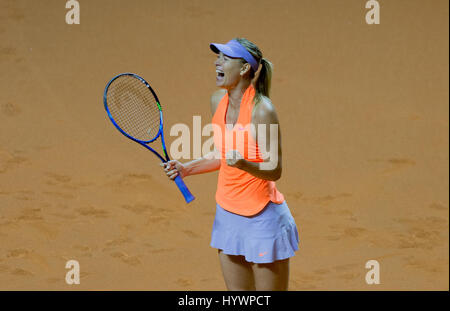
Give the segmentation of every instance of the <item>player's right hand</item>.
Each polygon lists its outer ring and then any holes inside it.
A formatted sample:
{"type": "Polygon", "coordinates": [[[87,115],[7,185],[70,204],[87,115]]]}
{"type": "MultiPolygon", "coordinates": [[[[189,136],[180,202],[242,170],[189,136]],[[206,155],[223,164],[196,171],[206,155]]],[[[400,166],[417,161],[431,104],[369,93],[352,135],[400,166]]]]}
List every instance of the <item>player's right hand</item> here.
{"type": "Polygon", "coordinates": [[[188,175],[187,174],[186,170],[183,164],[180,162],[176,160],[170,160],[170,161],[163,163],[159,164],[164,170],[169,179],[173,180],[177,177],[176,176],[180,175],[181,179],[188,175]]]}

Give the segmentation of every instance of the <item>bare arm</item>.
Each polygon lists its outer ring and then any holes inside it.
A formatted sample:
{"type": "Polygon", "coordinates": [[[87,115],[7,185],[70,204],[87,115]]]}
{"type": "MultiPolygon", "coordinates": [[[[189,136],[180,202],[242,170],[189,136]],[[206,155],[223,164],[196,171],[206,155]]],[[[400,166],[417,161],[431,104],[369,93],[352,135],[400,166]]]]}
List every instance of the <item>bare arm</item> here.
{"type": "Polygon", "coordinates": [[[192,175],[201,174],[219,170],[221,163],[216,150],[214,150],[203,157],[186,163],[182,163],[176,160],[172,160],[166,163],[161,163],[167,175],[170,179],[174,179],[179,173],[182,178],[192,175]]]}

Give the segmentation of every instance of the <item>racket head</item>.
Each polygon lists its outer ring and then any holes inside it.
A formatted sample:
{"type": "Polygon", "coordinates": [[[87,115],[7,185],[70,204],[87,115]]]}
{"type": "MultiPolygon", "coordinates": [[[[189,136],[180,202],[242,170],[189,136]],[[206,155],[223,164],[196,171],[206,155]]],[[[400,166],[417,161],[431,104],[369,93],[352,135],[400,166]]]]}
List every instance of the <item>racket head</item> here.
{"type": "Polygon", "coordinates": [[[162,109],[156,94],[149,84],[141,77],[132,73],[122,73],[111,79],[106,86],[104,92],[104,106],[111,121],[116,128],[125,136],[137,142],[147,144],[152,142],[162,135],[163,125],[162,109]]]}

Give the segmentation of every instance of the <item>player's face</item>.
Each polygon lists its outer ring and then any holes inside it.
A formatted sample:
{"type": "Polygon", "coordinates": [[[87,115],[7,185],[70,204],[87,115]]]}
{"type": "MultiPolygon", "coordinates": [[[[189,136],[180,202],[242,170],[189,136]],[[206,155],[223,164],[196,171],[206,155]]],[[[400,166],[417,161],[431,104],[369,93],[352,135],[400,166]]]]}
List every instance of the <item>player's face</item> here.
{"type": "Polygon", "coordinates": [[[242,59],[238,58],[232,58],[223,54],[221,51],[215,62],[216,70],[216,85],[222,88],[228,89],[232,88],[237,85],[241,77],[240,73],[242,68],[243,63],[242,59]]]}

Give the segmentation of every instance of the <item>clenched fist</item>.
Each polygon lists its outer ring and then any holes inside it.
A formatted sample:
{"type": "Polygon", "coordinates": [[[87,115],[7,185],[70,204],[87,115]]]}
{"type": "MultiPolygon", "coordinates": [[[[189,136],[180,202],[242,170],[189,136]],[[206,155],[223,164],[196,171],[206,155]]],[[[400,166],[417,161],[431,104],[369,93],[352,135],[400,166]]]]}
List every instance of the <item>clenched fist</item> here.
{"type": "Polygon", "coordinates": [[[243,156],[236,150],[231,150],[227,152],[225,156],[226,157],[226,161],[229,166],[239,168],[242,163],[244,160],[243,156]]]}

